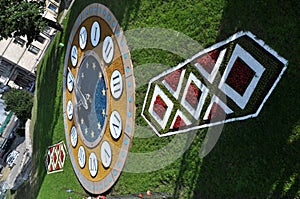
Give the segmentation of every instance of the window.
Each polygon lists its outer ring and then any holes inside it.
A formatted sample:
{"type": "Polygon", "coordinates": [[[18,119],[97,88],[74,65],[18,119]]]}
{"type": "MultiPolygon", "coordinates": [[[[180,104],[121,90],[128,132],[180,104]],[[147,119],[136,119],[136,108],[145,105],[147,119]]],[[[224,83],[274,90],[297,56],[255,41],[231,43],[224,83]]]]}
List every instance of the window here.
{"type": "Polygon", "coordinates": [[[51,28],[48,26],[47,25],[43,31],[43,35],[44,34],[49,37],[50,36],[51,28]]]}
{"type": "Polygon", "coordinates": [[[43,44],[45,42],[46,38],[42,37],[44,36],[38,35],[36,38],[37,41],[43,44]]]}
{"type": "Polygon", "coordinates": [[[56,12],[57,8],[54,4],[50,3],[48,7],[49,9],[55,12],[56,12]]]}
{"type": "Polygon", "coordinates": [[[14,65],[8,61],[7,61],[4,59],[3,58],[0,62],[1,65],[8,67],[12,67],[14,65]]]}
{"type": "Polygon", "coordinates": [[[14,43],[22,47],[24,47],[25,43],[25,40],[21,39],[20,37],[16,37],[13,42],[14,43]]]}
{"type": "Polygon", "coordinates": [[[36,55],[39,53],[40,49],[33,45],[29,45],[28,50],[29,51],[36,55]]]}

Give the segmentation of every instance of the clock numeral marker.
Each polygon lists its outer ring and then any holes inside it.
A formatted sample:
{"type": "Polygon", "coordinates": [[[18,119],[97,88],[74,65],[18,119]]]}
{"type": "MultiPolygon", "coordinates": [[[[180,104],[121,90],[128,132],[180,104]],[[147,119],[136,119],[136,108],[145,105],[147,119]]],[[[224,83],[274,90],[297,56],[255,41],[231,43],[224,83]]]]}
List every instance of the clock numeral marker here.
{"type": "Polygon", "coordinates": [[[114,44],[112,38],[109,36],[107,36],[104,40],[103,44],[102,49],[103,58],[106,64],[108,64],[112,61],[114,54],[114,44]]]}
{"type": "Polygon", "coordinates": [[[92,25],[90,34],[91,38],[91,42],[93,47],[97,46],[100,40],[100,26],[98,22],[96,21],[94,21],[92,25]]]}
{"type": "Polygon", "coordinates": [[[123,83],[121,73],[117,70],[115,70],[112,74],[110,82],[110,88],[112,96],[116,99],[119,99],[122,93],[123,89],[123,83]]]}
{"type": "Polygon", "coordinates": [[[102,165],[106,168],[108,168],[110,165],[112,161],[112,153],[110,145],[107,141],[104,141],[101,146],[101,157],[102,165]]]}
{"type": "Polygon", "coordinates": [[[86,159],[85,160],[86,157],[85,150],[83,146],[80,146],[78,150],[78,158],[79,166],[82,168],[84,168],[86,159]]]}
{"type": "Polygon", "coordinates": [[[90,175],[93,177],[95,177],[98,171],[98,161],[96,156],[94,152],[92,152],[89,157],[89,167],[90,175]]]}
{"type": "Polygon", "coordinates": [[[78,53],[77,48],[74,44],[71,51],[71,62],[73,67],[74,67],[77,65],[78,57],[78,53]]]}
{"type": "Polygon", "coordinates": [[[116,111],[116,110],[112,112],[110,116],[110,130],[111,136],[115,139],[119,139],[121,135],[122,131],[122,120],[120,115],[118,111],[116,111]]]}
{"type": "Polygon", "coordinates": [[[78,138],[78,136],[77,131],[75,126],[72,126],[71,131],[71,143],[72,147],[74,147],[75,148],[77,144],[78,138]]]}
{"type": "Polygon", "coordinates": [[[74,81],[73,76],[71,71],[68,71],[67,80],[67,87],[69,92],[72,92],[73,90],[74,85],[74,81]]]}
{"type": "Polygon", "coordinates": [[[71,100],[69,100],[67,104],[67,115],[69,120],[72,120],[73,116],[73,104],[71,100]]]}
{"type": "Polygon", "coordinates": [[[80,31],[79,40],[79,45],[81,49],[84,49],[86,47],[87,41],[87,32],[85,27],[83,27],[85,26],[81,27],[80,31]]]}

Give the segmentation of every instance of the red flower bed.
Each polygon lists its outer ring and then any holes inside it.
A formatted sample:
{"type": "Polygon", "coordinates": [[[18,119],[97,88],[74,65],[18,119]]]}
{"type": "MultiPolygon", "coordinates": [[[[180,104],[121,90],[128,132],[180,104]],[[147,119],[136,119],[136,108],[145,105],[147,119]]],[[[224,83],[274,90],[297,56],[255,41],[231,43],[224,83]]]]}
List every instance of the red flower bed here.
{"type": "Polygon", "coordinates": [[[157,95],[155,100],[154,103],[153,109],[160,118],[161,119],[163,119],[165,113],[168,106],[167,105],[162,99],[159,95],[157,95]]]}
{"type": "Polygon", "coordinates": [[[179,79],[180,81],[180,76],[182,71],[179,69],[171,73],[164,77],[164,79],[173,90],[174,91],[176,91],[178,85],[179,79]]]}
{"type": "Polygon", "coordinates": [[[214,102],[211,108],[208,118],[210,120],[218,120],[225,119],[225,117],[226,113],[225,113],[224,109],[215,102],[214,102]]]}
{"type": "Polygon", "coordinates": [[[49,170],[49,172],[53,171],[53,167],[51,163],[49,170]]]}
{"type": "Polygon", "coordinates": [[[55,164],[57,160],[57,156],[56,153],[53,153],[53,160],[55,164]]]}
{"type": "Polygon", "coordinates": [[[254,76],[255,74],[255,73],[242,59],[238,58],[237,58],[231,69],[228,76],[226,80],[226,83],[229,85],[236,91],[241,95],[243,95],[254,76]]]}
{"type": "Polygon", "coordinates": [[[220,52],[218,49],[214,49],[216,50],[211,51],[208,53],[202,56],[196,60],[197,62],[198,63],[210,74],[212,71],[214,67],[214,66],[216,63],[219,56],[220,52]]]}
{"type": "Polygon", "coordinates": [[[64,160],[64,154],[62,150],[60,152],[60,161],[63,162],[64,160]]]}
{"type": "Polygon", "coordinates": [[[175,122],[173,126],[173,129],[179,129],[181,127],[186,126],[186,124],[179,115],[176,117],[176,118],[175,122]]]}
{"type": "Polygon", "coordinates": [[[188,88],[187,95],[186,93],[186,98],[185,98],[188,103],[195,109],[196,109],[201,95],[201,90],[192,82],[191,82],[188,88]]]}

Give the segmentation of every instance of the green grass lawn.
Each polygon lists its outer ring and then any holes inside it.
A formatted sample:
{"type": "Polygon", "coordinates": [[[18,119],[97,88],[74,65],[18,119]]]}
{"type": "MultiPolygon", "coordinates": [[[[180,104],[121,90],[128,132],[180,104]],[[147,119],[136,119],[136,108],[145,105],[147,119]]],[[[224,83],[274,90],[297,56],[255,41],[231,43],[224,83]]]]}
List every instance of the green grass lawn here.
{"type": "MultiPolygon", "coordinates": [[[[203,47],[207,47],[241,30],[251,31],[289,61],[288,68],[282,79],[268,100],[258,117],[245,121],[226,124],[216,146],[209,155],[202,159],[199,158],[199,150],[205,134],[206,130],[199,131],[195,137],[189,149],[176,161],[162,169],[148,173],[133,173],[123,172],[115,186],[109,191],[108,195],[117,195],[144,192],[149,189],[155,192],[162,192],[171,194],[176,198],[248,198],[252,197],[259,198],[300,198],[300,93],[299,54],[300,45],[299,37],[300,33],[299,18],[300,3],[296,1],[280,2],[274,0],[266,1],[220,0],[186,1],[182,0],[174,1],[135,0],[111,1],[100,1],[112,10],[124,30],[147,27],[160,27],[175,30],[185,34],[200,43],[203,47]]],[[[73,171],[68,157],[63,172],[47,175],[44,162],[47,146],[65,139],[64,134],[62,111],[62,84],[63,62],[66,49],[57,47],[59,42],[67,43],[69,33],[77,16],[86,5],[94,1],[75,0],[74,5],[63,22],[65,29],[63,33],[58,32],[39,67],[37,77],[37,87],[33,112],[33,144],[34,148],[32,178],[17,191],[11,193],[9,197],[20,198],[54,198],[66,198],[70,195],[74,198],[83,198],[72,193],[64,192],[65,187],[84,193],[73,171]]],[[[164,50],[145,49],[131,52],[132,60],[134,66],[150,63],[161,63],[168,66],[175,66],[184,59],[164,50]]],[[[149,138],[137,137],[133,139],[131,152],[147,152],[159,149],[166,145],[175,138],[158,138],[154,134],[149,138]]],[[[146,125],[140,115],[147,85],[141,85],[136,92],[136,122],[140,128],[146,125]]],[[[140,135],[141,133],[137,127],[134,135],[140,135]]]]}

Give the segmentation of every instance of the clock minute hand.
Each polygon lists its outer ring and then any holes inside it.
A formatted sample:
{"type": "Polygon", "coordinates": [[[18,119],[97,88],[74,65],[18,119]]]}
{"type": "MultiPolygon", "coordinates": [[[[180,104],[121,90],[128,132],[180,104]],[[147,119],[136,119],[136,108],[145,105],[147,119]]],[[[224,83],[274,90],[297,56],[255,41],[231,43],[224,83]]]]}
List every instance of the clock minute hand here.
{"type": "Polygon", "coordinates": [[[78,93],[81,100],[83,104],[83,106],[86,110],[88,109],[88,105],[87,101],[85,97],[81,91],[78,87],[78,86],[72,73],[69,67],[68,66],[68,70],[71,75],[71,78],[73,82],[75,88],[76,94],[78,93]]]}

